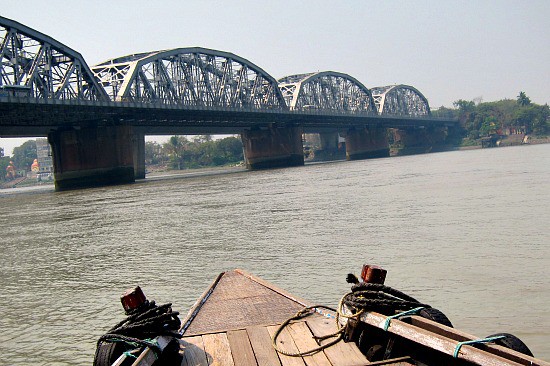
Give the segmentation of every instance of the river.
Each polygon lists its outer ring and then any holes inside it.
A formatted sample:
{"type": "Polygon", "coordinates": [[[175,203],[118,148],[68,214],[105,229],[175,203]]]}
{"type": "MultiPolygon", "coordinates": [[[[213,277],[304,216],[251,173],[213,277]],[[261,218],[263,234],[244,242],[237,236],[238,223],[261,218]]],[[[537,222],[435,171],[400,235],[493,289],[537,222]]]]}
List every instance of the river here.
{"type": "Polygon", "coordinates": [[[118,298],[125,289],[139,284],[149,298],[161,303],[172,302],[182,316],[220,271],[236,268],[244,269],[313,302],[334,306],[350,286],[344,281],[348,272],[359,273],[363,263],[377,264],[389,270],[385,283],[443,311],[457,328],[481,337],[500,332],[511,332],[523,340],[537,357],[550,361],[550,144],[440,153],[360,161],[313,164],[295,168],[248,172],[237,169],[217,174],[197,174],[144,180],[135,184],[55,193],[52,188],[0,190],[0,265],[0,365],[60,365],[91,364],[97,338],[125,316],[118,298]]]}

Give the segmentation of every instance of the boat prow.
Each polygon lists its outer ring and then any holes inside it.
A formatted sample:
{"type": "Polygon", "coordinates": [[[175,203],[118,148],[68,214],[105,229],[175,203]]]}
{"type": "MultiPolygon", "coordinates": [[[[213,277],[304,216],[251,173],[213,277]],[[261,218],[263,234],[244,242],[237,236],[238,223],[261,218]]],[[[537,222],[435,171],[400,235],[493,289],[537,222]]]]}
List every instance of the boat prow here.
{"type": "MultiPolygon", "coordinates": [[[[531,357],[528,350],[517,349],[512,343],[503,342],[505,335],[500,335],[481,339],[454,329],[448,320],[445,325],[436,317],[428,317],[418,310],[427,308],[421,307],[401,312],[397,311],[379,312],[369,309],[358,310],[342,299],[338,309],[333,311],[321,306],[316,306],[240,269],[221,273],[190,309],[179,331],[181,338],[177,340],[158,337],[156,347],[142,348],[137,359],[128,362],[128,357],[122,355],[113,365],[149,366],[154,364],[164,348],[171,342],[176,344],[177,362],[161,364],[188,366],[262,366],[313,365],[336,366],[381,365],[459,365],[550,366],[550,363],[531,357]]],[[[375,266],[365,266],[360,287],[375,283],[375,288],[384,288],[385,271],[375,266]]]]}

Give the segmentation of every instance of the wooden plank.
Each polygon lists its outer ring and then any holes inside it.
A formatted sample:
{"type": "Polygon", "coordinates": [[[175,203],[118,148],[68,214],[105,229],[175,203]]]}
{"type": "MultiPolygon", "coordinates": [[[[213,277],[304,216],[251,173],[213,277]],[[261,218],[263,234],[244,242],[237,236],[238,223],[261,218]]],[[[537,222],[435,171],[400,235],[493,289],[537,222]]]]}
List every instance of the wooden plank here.
{"type": "Polygon", "coordinates": [[[215,287],[209,294],[207,300],[203,302],[198,311],[194,312],[193,318],[187,327],[185,333],[187,335],[194,335],[223,332],[229,330],[237,330],[256,325],[271,325],[281,323],[303,308],[302,305],[235,271],[230,271],[224,273],[215,287]]]}
{"type": "Polygon", "coordinates": [[[416,365],[416,363],[408,356],[403,356],[405,357],[401,357],[390,359],[379,361],[372,362],[367,365],[369,366],[390,365],[397,366],[401,366],[416,365]]]}
{"type": "MultiPolygon", "coordinates": [[[[417,316],[411,316],[411,324],[426,330],[454,340],[459,341],[464,341],[476,339],[476,337],[462,331],[439,324],[428,319],[417,316]]],[[[535,366],[550,366],[550,363],[517,352],[505,347],[488,343],[490,344],[483,344],[478,346],[480,349],[485,350],[495,355],[510,359],[510,360],[524,365],[535,366]]]]}
{"type": "MultiPolygon", "coordinates": [[[[284,328],[281,332],[277,338],[277,347],[282,350],[289,353],[295,353],[300,352],[293,340],[287,328],[284,328]]],[[[285,355],[279,353],[279,357],[281,361],[282,366],[302,366],[306,365],[304,361],[301,357],[293,357],[285,355]]],[[[279,326],[268,326],[267,329],[272,339],[279,326]]]]}
{"type": "Polygon", "coordinates": [[[287,291],[276,286],[260,278],[256,277],[249,273],[241,269],[235,269],[234,271],[267,288],[293,301],[298,303],[303,306],[311,306],[312,304],[308,301],[299,297],[293,295],[287,291]]]}
{"type": "MultiPolygon", "coordinates": [[[[299,351],[302,352],[308,351],[319,347],[319,345],[313,337],[313,335],[308,327],[304,321],[289,324],[288,329],[299,351]]],[[[305,362],[308,366],[332,366],[325,353],[321,351],[308,356],[304,356],[303,358],[305,362]]]]}
{"type": "Polygon", "coordinates": [[[201,336],[197,336],[193,337],[185,337],[180,340],[180,349],[183,353],[184,356],[182,361],[181,366],[208,366],[206,355],[204,350],[204,346],[203,341],[201,336]]]}
{"type": "Polygon", "coordinates": [[[266,327],[260,326],[247,327],[246,330],[254,352],[258,366],[280,366],[281,363],[277,354],[272,345],[272,339],[266,327]]]}
{"type": "MultiPolygon", "coordinates": [[[[341,341],[323,351],[333,366],[360,366],[367,365],[369,362],[354,343],[348,343],[341,341]]],[[[319,317],[313,318],[307,318],[307,325],[315,336],[322,336],[333,333],[337,330],[336,324],[334,319],[323,317],[319,317]]],[[[331,338],[320,342],[321,344],[325,344],[331,341],[334,338],[331,338]]]]}
{"type": "MultiPolygon", "coordinates": [[[[397,319],[393,319],[388,327],[387,331],[428,347],[428,348],[433,349],[452,356],[458,343],[457,341],[406,323],[397,319]]],[[[489,366],[520,366],[522,364],[494,355],[482,350],[469,345],[464,345],[460,350],[458,358],[464,360],[480,365],[489,366]]],[[[360,320],[370,325],[383,329],[387,316],[373,312],[361,314],[360,320]]],[[[543,365],[540,362],[532,365],[543,365]]]]}
{"type": "Polygon", "coordinates": [[[210,334],[202,336],[205,351],[209,366],[235,366],[233,360],[229,343],[226,333],[218,333],[216,334],[210,334]]]}
{"type": "Polygon", "coordinates": [[[209,296],[212,292],[218,283],[225,272],[221,272],[212,283],[197,300],[188,312],[185,318],[182,322],[182,326],[180,329],[180,334],[185,334],[186,330],[190,325],[195,317],[199,312],[203,304],[207,301],[209,296]]]}
{"type": "Polygon", "coordinates": [[[247,334],[246,330],[233,330],[227,332],[227,336],[231,350],[231,352],[235,365],[242,366],[257,366],[257,364],[252,347],[247,334]]]}

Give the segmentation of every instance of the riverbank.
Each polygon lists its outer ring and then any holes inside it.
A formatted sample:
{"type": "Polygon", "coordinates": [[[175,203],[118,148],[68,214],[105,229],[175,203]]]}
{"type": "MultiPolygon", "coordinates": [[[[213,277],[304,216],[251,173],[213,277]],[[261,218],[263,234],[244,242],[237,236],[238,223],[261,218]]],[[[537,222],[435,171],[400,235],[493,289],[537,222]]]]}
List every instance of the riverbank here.
{"type": "MultiPolygon", "coordinates": [[[[179,170],[170,169],[165,166],[146,166],[146,180],[156,180],[171,179],[181,177],[203,176],[221,174],[225,174],[246,171],[244,164],[239,164],[241,165],[198,168],[179,170]]],[[[54,185],[53,181],[37,181],[36,178],[19,178],[9,182],[1,182],[0,189],[4,189],[19,188],[41,186],[50,187],[54,185]]],[[[523,135],[519,135],[500,140],[503,142],[497,147],[504,147],[526,145],[550,144],[550,136],[542,137],[529,137],[528,143],[522,143],[523,139],[523,135]]],[[[482,148],[480,140],[478,144],[465,146],[451,147],[446,151],[460,151],[480,149],[482,148]]],[[[322,161],[306,160],[306,163],[316,163],[322,161]]]]}

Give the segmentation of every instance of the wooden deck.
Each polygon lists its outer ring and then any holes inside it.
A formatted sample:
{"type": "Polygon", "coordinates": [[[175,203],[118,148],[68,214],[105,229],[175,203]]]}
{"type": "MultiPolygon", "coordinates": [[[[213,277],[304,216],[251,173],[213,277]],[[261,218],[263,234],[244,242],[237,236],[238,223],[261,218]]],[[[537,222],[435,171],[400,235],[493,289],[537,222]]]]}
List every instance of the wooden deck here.
{"type": "MultiPolygon", "coordinates": [[[[291,357],[276,353],[272,345],[272,338],[279,325],[307,305],[306,301],[297,298],[276,287],[241,270],[223,273],[203,295],[189,313],[187,319],[183,322],[184,336],[180,342],[184,358],[181,366],[303,366],[307,365],[330,366],[361,366],[381,363],[370,363],[354,344],[341,342],[311,356],[301,357],[291,357]]],[[[334,318],[318,314],[314,314],[301,321],[294,322],[284,329],[278,337],[278,346],[285,351],[294,352],[305,351],[320,345],[313,339],[313,335],[319,336],[333,333],[336,329],[334,318]]],[[[388,361],[381,364],[410,365],[405,360],[388,361]]]]}
{"type": "MultiPolygon", "coordinates": [[[[362,354],[355,343],[340,342],[312,355],[300,357],[292,357],[279,353],[273,348],[272,339],[280,325],[305,307],[311,304],[241,270],[221,273],[193,306],[184,320],[180,332],[183,336],[179,342],[182,357],[181,366],[347,366],[380,365],[415,365],[413,358],[421,360],[422,364],[438,365],[445,364],[461,366],[468,365],[501,366],[550,366],[547,362],[533,358],[504,347],[492,344],[481,344],[476,346],[460,343],[477,339],[475,337],[415,315],[409,316],[407,321],[395,318],[386,324],[389,316],[368,311],[360,316],[362,324],[369,326],[370,339],[387,344],[390,350],[397,339],[400,344],[400,352],[394,353],[386,349],[387,355],[395,354],[397,358],[371,362],[362,354]],[[384,329],[384,334],[376,336],[372,331],[384,329]]],[[[318,342],[315,338],[336,332],[335,314],[315,313],[301,320],[292,322],[282,330],[277,339],[277,347],[287,352],[296,353],[312,350],[330,339],[318,342]]],[[[133,366],[150,366],[157,358],[151,349],[147,349],[134,361],[133,366]]],[[[121,361],[112,365],[122,365],[125,356],[121,356],[121,361]]]]}

